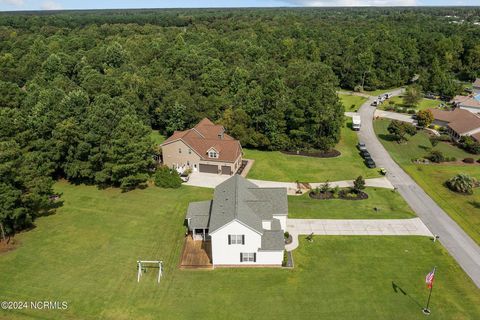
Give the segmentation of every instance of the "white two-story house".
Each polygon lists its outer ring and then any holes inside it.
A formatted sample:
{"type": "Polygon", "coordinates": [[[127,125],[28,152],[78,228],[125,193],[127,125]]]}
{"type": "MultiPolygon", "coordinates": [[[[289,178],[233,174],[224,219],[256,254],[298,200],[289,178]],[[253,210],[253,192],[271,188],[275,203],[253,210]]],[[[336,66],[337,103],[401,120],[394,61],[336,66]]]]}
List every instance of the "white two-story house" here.
{"type": "Polygon", "coordinates": [[[244,266],[253,265],[278,266],[282,265],[284,246],[284,232],[286,228],[288,211],[287,192],[286,188],[261,188],[239,175],[235,175],[216,187],[213,200],[190,203],[186,217],[188,228],[195,240],[211,241],[212,266],[244,266]]]}

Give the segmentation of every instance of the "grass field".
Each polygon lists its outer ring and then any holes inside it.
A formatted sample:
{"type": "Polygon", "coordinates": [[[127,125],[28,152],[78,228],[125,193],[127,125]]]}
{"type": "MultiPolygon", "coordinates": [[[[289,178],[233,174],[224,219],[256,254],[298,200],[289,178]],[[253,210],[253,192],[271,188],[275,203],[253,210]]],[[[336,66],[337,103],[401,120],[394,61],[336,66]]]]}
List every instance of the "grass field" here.
{"type": "Polygon", "coordinates": [[[294,270],[272,269],[219,269],[212,271],[191,271],[178,269],[184,229],[182,225],[188,201],[208,199],[213,191],[207,189],[183,187],[177,191],[152,188],[125,193],[113,189],[99,190],[94,187],[72,185],[60,183],[55,186],[63,195],[64,206],[54,215],[38,219],[36,229],[16,236],[21,244],[16,250],[0,255],[0,300],[26,301],[39,300],[68,301],[68,310],[44,310],[0,311],[0,319],[140,319],[341,319],[424,319],[421,309],[428,292],[424,284],[424,276],[435,264],[438,269],[431,305],[432,313],[429,319],[480,319],[480,292],[438,242],[434,244],[427,237],[315,237],[313,244],[300,238],[300,247],[294,252],[295,266],[294,270]],[[137,285],[135,261],[139,259],[164,259],[166,270],[160,286],[155,283],[156,272],[147,272],[137,285]]]}
{"type": "Polygon", "coordinates": [[[344,106],[346,112],[347,111],[353,111],[358,110],[363,103],[367,100],[367,98],[359,96],[352,95],[346,94],[338,94],[339,97],[344,106]]]}
{"type": "Polygon", "coordinates": [[[423,98],[420,102],[415,108],[407,106],[404,105],[402,96],[395,96],[390,99],[386,102],[382,104],[381,109],[385,109],[388,105],[391,100],[394,104],[403,108],[413,109],[417,111],[424,110],[437,107],[442,103],[440,102],[442,101],[423,98]]]}
{"type": "Polygon", "coordinates": [[[152,130],[150,134],[151,139],[155,142],[156,145],[162,144],[165,139],[166,139],[165,136],[161,135],[159,131],[157,130],[152,130]]]}
{"type": "MultiPolygon", "coordinates": [[[[431,147],[428,137],[425,133],[419,133],[404,144],[399,144],[388,139],[388,134],[386,130],[389,121],[385,120],[378,120],[374,122],[375,129],[380,138],[380,140],[396,162],[400,164],[431,197],[480,245],[480,189],[476,188],[473,195],[462,195],[451,191],[443,185],[446,180],[458,173],[466,173],[480,180],[480,165],[444,164],[419,165],[411,163],[410,159],[421,157],[427,154],[426,147],[431,147]]],[[[453,156],[460,160],[466,157],[471,157],[472,155],[454,146],[441,142],[434,149],[439,150],[448,156],[453,156]]],[[[477,156],[473,156],[475,158],[480,158],[477,156]]]]}
{"type": "Polygon", "coordinates": [[[301,196],[289,196],[288,200],[289,206],[289,218],[296,218],[336,219],[379,219],[383,218],[390,219],[411,218],[415,215],[403,198],[396,192],[390,189],[367,187],[364,191],[369,195],[369,199],[356,201],[350,200],[333,199],[325,200],[321,200],[311,199],[307,193],[301,196]],[[379,211],[374,211],[375,207],[379,211]]]}
{"type": "Polygon", "coordinates": [[[356,148],[358,141],[357,134],[346,125],[342,128],[341,135],[341,142],[334,148],[341,152],[341,156],[334,158],[318,158],[288,155],[276,151],[272,152],[249,149],[244,149],[245,154],[244,158],[256,160],[253,166],[248,174],[248,178],[255,179],[276,181],[293,182],[298,180],[302,182],[317,182],[345,180],[350,180],[355,178],[360,175],[366,178],[379,177],[378,169],[368,169],[365,165],[356,148]]]}

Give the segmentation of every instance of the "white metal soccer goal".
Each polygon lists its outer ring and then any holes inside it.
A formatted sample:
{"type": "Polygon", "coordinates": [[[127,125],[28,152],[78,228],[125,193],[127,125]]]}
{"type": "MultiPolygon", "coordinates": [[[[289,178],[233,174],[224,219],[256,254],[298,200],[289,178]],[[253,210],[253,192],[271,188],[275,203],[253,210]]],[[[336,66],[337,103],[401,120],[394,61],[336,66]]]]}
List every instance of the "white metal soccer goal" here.
{"type": "Polygon", "coordinates": [[[163,275],[163,261],[159,261],[153,260],[155,261],[147,260],[138,260],[137,263],[137,282],[139,282],[141,277],[143,273],[147,272],[147,269],[157,269],[158,267],[158,272],[157,283],[160,283],[160,280],[163,275]]]}

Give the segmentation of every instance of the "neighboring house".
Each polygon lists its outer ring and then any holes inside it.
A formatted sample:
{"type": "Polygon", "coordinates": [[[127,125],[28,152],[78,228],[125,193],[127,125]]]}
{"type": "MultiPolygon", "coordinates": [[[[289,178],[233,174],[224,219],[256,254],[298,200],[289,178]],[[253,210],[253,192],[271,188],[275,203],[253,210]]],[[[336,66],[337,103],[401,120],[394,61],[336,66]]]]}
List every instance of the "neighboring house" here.
{"type": "Polygon", "coordinates": [[[161,145],[162,149],[163,163],[168,166],[182,172],[186,169],[190,169],[201,172],[226,174],[230,175],[234,174],[241,165],[243,152],[239,141],[226,134],[223,126],[214,124],[208,119],[204,117],[194,128],[183,131],[176,131],[166,140],[161,145]]]}
{"type": "Polygon", "coordinates": [[[462,96],[458,95],[453,98],[451,102],[455,107],[472,112],[477,114],[480,113],[480,93],[477,94],[468,96],[462,96]]]}
{"type": "Polygon", "coordinates": [[[473,92],[476,94],[480,94],[480,78],[476,78],[476,79],[473,83],[473,92]]]}
{"type": "Polygon", "coordinates": [[[471,95],[466,96],[462,96],[458,95],[453,98],[451,102],[454,106],[462,109],[467,110],[473,113],[480,113],[480,78],[476,78],[472,85],[473,91],[471,95]]]}
{"type": "Polygon", "coordinates": [[[186,217],[188,228],[194,240],[199,240],[211,242],[212,263],[214,267],[220,266],[267,265],[281,266],[285,244],[284,239],[284,231],[286,227],[288,211],[287,190],[283,188],[261,188],[239,175],[235,175],[215,188],[213,200],[190,203],[186,217]]]}
{"type": "Polygon", "coordinates": [[[434,119],[434,124],[447,128],[449,133],[455,140],[459,140],[461,136],[472,136],[475,140],[480,141],[480,116],[477,115],[463,109],[457,108],[452,111],[445,111],[437,109],[430,109],[433,115],[434,119]]]}

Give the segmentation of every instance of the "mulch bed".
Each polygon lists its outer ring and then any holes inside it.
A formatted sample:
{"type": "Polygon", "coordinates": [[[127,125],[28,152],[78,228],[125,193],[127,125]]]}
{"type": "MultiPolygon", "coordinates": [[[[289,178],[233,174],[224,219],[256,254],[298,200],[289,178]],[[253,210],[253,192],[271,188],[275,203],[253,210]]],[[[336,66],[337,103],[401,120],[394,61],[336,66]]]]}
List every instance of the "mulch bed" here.
{"type": "Polygon", "coordinates": [[[283,153],[289,155],[296,155],[309,157],[324,158],[331,158],[340,156],[341,154],[338,150],[332,149],[333,150],[325,151],[319,151],[321,150],[315,151],[280,151],[283,153]]]}
{"type": "MultiPolygon", "coordinates": [[[[357,194],[356,192],[356,197],[349,197],[348,195],[352,193],[349,189],[345,189],[340,191],[339,191],[337,200],[338,199],[347,200],[361,200],[368,199],[368,194],[360,190],[357,194]]],[[[319,200],[323,200],[334,199],[334,196],[332,192],[321,193],[314,193],[313,191],[309,193],[309,197],[313,199],[319,200]]]]}
{"type": "Polygon", "coordinates": [[[14,239],[10,238],[11,239],[7,239],[7,241],[0,241],[0,254],[3,253],[14,250],[17,246],[17,242],[14,239]]]}

